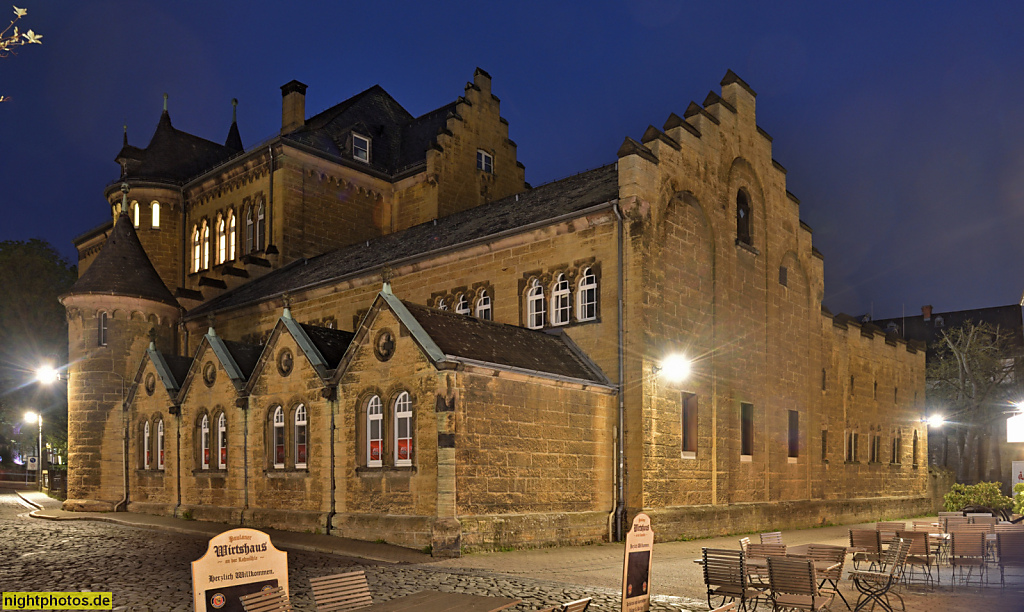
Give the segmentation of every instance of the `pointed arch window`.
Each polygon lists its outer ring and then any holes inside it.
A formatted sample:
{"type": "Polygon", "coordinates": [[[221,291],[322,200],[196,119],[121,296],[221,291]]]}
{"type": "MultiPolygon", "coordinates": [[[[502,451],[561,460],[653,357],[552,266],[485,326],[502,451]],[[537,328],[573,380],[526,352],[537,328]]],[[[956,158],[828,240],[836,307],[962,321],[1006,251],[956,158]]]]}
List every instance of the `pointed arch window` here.
{"type": "Polygon", "coordinates": [[[465,294],[459,294],[457,298],[455,310],[456,314],[464,315],[468,316],[471,312],[468,300],[465,294]]]}
{"type": "Polygon", "coordinates": [[[201,269],[205,270],[209,268],[210,260],[210,228],[208,222],[204,221],[202,225],[201,235],[202,249],[202,254],[201,269]]]}
{"type": "Polygon", "coordinates": [[[160,203],[157,201],[153,201],[151,204],[151,227],[154,229],[160,229],[160,203]]]}
{"type": "Polygon", "coordinates": [[[412,414],[411,401],[408,392],[402,392],[396,399],[394,408],[395,422],[395,466],[410,466],[412,462],[412,414]]]}
{"type": "Polygon", "coordinates": [[[218,468],[224,470],[227,466],[227,425],[226,414],[222,412],[218,418],[217,427],[217,446],[218,468]]]}
{"type": "Polygon", "coordinates": [[[567,324],[570,320],[570,288],[569,283],[564,274],[560,273],[557,277],[553,288],[551,300],[552,325],[558,326],[567,324]]]}
{"type": "Polygon", "coordinates": [[[103,347],[107,345],[108,319],[108,312],[100,312],[98,316],[97,342],[97,346],[103,347]]]}
{"type": "Polygon", "coordinates": [[[597,307],[597,281],[596,276],[591,268],[586,268],[581,276],[577,291],[577,319],[580,321],[588,321],[596,319],[597,307]]]}
{"type": "Polygon", "coordinates": [[[144,423],[143,430],[143,469],[149,470],[151,459],[150,434],[150,425],[148,421],[144,423]]]}
{"type": "Polygon", "coordinates": [[[285,467],[285,458],[286,452],[285,441],[284,418],[284,412],[282,406],[277,406],[273,412],[272,421],[272,431],[274,468],[280,469],[285,467]]]}
{"type": "Polygon", "coordinates": [[[476,317],[483,320],[493,320],[491,298],[486,290],[482,290],[476,302],[476,317]]]}
{"type": "Polygon", "coordinates": [[[447,311],[449,309],[446,300],[442,297],[438,297],[436,303],[436,308],[443,311],[447,311]]]}
{"type": "Polygon", "coordinates": [[[264,250],[266,241],[265,205],[261,200],[257,209],[256,222],[256,227],[255,240],[256,250],[260,251],[264,250]]]}
{"type": "Polygon", "coordinates": [[[251,253],[253,250],[254,224],[253,219],[253,210],[251,206],[246,209],[246,228],[245,251],[246,254],[251,253]]]}
{"type": "Polygon", "coordinates": [[[748,196],[743,190],[737,191],[736,206],[737,242],[751,245],[751,236],[750,223],[751,209],[748,196]]]}
{"type": "Polygon", "coordinates": [[[367,438],[366,461],[367,467],[378,467],[382,466],[383,451],[383,421],[382,406],[380,398],[375,395],[368,400],[366,416],[367,420],[366,426],[367,438]]]}
{"type": "Polygon", "coordinates": [[[217,244],[217,263],[220,264],[227,261],[227,247],[226,220],[220,215],[218,215],[217,222],[216,236],[217,244]]]}
{"type": "Polygon", "coordinates": [[[133,201],[132,205],[131,205],[133,224],[135,228],[140,228],[140,207],[138,201],[133,201]]]}
{"type": "Polygon", "coordinates": [[[198,226],[193,226],[192,238],[193,254],[193,267],[192,265],[193,272],[198,272],[201,268],[201,248],[200,235],[198,226]]]}
{"type": "Polygon", "coordinates": [[[236,217],[232,208],[228,213],[227,244],[227,260],[234,260],[236,256],[236,217]]]}
{"type": "Polygon", "coordinates": [[[294,420],[294,459],[296,468],[307,468],[307,443],[308,430],[307,413],[304,405],[300,405],[295,409],[294,420]]]}
{"type": "Polygon", "coordinates": [[[210,468],[210,434],[209,419],[208,415],[203,415],[200,427],[200,452],[201,468],[205,470],[210,468]]]}
{"type": "Polygon", "coordinates": [[[545,302],[544,289],[539,280],[533,279],[527,294],[527,327],[533,329],[540,329],[544,326],[545,302]]]}
{"type": "Polygon", "coordinates": [[[157,442],[156,449],[157,467],[160,471],[165,469],[165,446],[164,423],[162,417],[157,423],[157,436],[156,440],[157,442]]]}

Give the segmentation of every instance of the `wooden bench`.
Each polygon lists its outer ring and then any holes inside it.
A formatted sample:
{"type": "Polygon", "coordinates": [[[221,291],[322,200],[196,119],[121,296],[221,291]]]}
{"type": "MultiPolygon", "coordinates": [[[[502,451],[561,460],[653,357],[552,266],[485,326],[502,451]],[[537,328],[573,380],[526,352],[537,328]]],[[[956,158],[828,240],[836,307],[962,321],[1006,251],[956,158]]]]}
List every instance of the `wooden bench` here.
{"type": "Polygon", "coordinates": [[[592,600],[592,598],[585,598],[563,604],[561,608],[562,612],[585,612],[592,600]]]}
{"type": "Polygon", "coordinates": [[[318,612],[332,612],[354,610],[372,605],[372,599],[364,571],[355,571],[346,573],[323,577],[309,579],[318,612]]]}
{"type": "Polygon", "coordinates": [[[245,612],[291,612],[292,608],[283,587],[278,586],[272,588],[241,596],[240,599],[245,612]]]}

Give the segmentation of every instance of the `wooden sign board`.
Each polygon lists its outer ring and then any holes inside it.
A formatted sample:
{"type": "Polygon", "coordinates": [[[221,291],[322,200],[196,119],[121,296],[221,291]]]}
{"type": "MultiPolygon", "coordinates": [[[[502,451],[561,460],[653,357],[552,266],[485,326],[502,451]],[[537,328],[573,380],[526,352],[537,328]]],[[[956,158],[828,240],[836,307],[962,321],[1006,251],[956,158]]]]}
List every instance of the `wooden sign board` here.
{"type": "Polygon", "coordinates": [[[650,573],[652,565],[652,559],[654,536],[649,517],[645,514],[641,513],[634,518],[631,528],[627,534],[626,539],[623,573],[622,599],[621,612],[647,612],[650,608],[650,573]]]}
{"type": "Polygon", "coordinates": [[[192,563],[192,572],[195,612],[244,612],[239,597],[268,588],[282,586],[287,595],[289,589],[288,578],[287,553],[275,548],[267,534],[257,530],[241,528],[221,533],[210,540],[205,555],[192,563]]]}

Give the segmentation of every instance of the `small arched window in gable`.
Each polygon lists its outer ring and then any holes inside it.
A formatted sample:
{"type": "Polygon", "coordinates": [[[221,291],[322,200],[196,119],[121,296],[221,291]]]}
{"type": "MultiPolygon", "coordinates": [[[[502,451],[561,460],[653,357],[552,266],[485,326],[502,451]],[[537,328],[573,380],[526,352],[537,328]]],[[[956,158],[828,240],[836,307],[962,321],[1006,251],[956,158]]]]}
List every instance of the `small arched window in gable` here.
{"type": "Polygon", "coordinates": [[[305,468],[307,465],[307,441],[308,431],[307,412],[305,406],[300,404],[295,410],[294,419],[294,445],[295,449],[294,453],[295,465],[296,468],[305,468]]]}
{"type": "Polygon", "coordinates": [[[246,228],[245,251],[246,254],[253,252],[253,244],[254,231],[253,210],[251,206],[246,209],[246,228]]]}
{"type": "Polygon", "coordinates": [[[412,416],[411,401],[408,392],[403,392],[396,398],[394,411],[395,419],[395,466],[410,466],[412,462],[412,416]]]}
{"type": "Polygon", "coordinates": [[[157,442],[156,449],[157,467],[160,471],[165,469],[165,446],[164,423],[162,417],[157,423],[157,442]]]}
{"type": "Polygon", "coordinates": [[[143,446],[143,469],[149,469],[151,458],[150,435],[150,425],[148,421],[144,423],[143,430],[143,438],[142,442],[143,446]]]}
{"type": "Polygon", "coordinates": [[[749,245],[751,244],[751,209],[748,196],[743,190],[737,191],[736,206],[737,242],[749,245]]]}
{"type": "Polygon", "coordinates": [[[210,428],[208,415],[203,415],[200,427],[200,453],[201,469],[209,469],[210,463],[210,428]]]}
{"type": "Polygon", "coordinates": [[[526,319],[527,327],[531,329],[539,329],[543,327],[545,318],[545,304],[544,289],[539,280],[533,279],[527,294],[527,315],[526,319]]]}
{"type": "Polygon", "coordinates": [[[139,228],[140,224],[140,207],[138,201],[133,201],[131,207],[132,214],[133,224],[135,228],[139,228]]]}
{"type": "Polygon", "coordinates": [[[486,290],[482,290],[476,302],[476,317],[483,320],[492,320],[492,306],[491,299],[486,290]]]}
{"type": "Polygon", "coordinates": [[[151,204],[151,210],[152,216],[151,227],[154,229],[160,229],[160,203],[157,201],[153,201],[151,204]]]}
{"type": "Polygon", "coordinates": [[[277,406],[273,414],[272,421],[273,430],[272,433],[274,468],[280,469],[285,467],[285,457],[286,453],[285,442],[284,417],[284,412],[282,406],[277,406]]]}
{"type": "Polygon", "coordinates": [[[236,256],[236,217],[233,209],[228,211],[227,245],[227,260],[234,260],[236,256]]]}
{"type": "Polygon", "coordinates": [[[217,447],[218,469],[226,469],[227,461],[227,426],[226,415],[222,412],[218,418],[217,427],[217,447]]]}
{"type": "Polygon", "coordinates": [[[468,300],[465,294],[459,294],[456,301],[456,305],[455,310],[456,314],[464,315],[468,316],[470,313],[470,308],[468,300]]]}
{"type": "Polygon", "coordinates": [[[367,419],[366,428],[367,448],[366,446],[366,461],[367,467],[379,467],[382,465],[383,447],[383,423],[382,406],[380,398],[374,394],[369,400],[367,404],[366,419],[367,419]]]}
{"type": "Polygon", "coordinates": [[[551,298],[552,324],[558,326],[567,324],[570,320],[570,288],[569,283],[564,274],[559,273],[554,284],[551,298]]]}
{"type": "Polygon", "coordinates": [[[597,281],[596,276],[591,268],[586,268],[581,276],[577,292],[577,319],[580,321],[588,321],[596,319],[597,295],[597,281]]]}

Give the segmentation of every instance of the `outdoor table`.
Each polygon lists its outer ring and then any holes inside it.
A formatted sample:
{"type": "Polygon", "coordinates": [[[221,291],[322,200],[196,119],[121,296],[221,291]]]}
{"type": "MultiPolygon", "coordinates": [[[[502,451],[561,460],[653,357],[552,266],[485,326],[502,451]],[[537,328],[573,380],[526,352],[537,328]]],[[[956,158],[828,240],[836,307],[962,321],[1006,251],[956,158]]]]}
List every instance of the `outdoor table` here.
{"type": "Polygon", "coordinates": [[[361,609],[361,612],[494,612],[506,609],[521,603],[522,599],[515,599],[426,590],[372,605],[361,609]]]}

